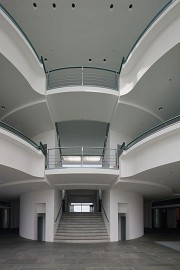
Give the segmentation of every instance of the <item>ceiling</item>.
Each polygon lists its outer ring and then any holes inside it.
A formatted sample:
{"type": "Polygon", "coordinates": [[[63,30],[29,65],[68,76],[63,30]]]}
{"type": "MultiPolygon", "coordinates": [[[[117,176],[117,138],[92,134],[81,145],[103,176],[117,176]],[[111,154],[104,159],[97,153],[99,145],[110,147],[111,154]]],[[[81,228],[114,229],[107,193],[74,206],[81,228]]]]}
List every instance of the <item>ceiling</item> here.
{"type": "Polygon", "coordinates": [[[119,174],[118,170],[107,170],[92,168],[89,169],[85,168],[78,168],[74,169],[70,168],[68,168],[63,171],[62,169],[60,170],[47,170],[46,172],[46,176],[49,181],[52,185],[54,185],[59,189],[105,189],[111,186],[117,179],[119,174]]]}
{"type": "Polygon", "coordinates": [[[61,122],[57,123],[57,127],[60,140],[60,143],[61,147],[83,146],[98,147],[104,147],[104,144],[106,135],[107,127],[107,123],[92,121],[68,121],[66,122],[61,122]]]}
{"type": "Polygon", "coordinates": [[[76,66],[91,66],[111,69],[119,72],[122,58],[127,56],[137,39],[150,22],[170,0],[106,0],[93,0],[89,1],[85,0],[76,0],[72,1],[66,0],[58,0],[54,1],[50,0],[0,0],[0,2],[4,7],[16,21],[32,43],[39,56],[43,56],[47,70],[50,70],[63,67],[76,66]]]}
{"type": "Polygon", "coordinates": [[[0,119],[2,119],[15,110],[26,105],[30,104],[34,102],[40,101],[45,99],[43,95],[41,95],[34,91],[27,81],[11,62],[0,53],[0,94],[1,92],[0,101],[0,119]]]}
{"type": "Polygon", "coordinates": [[[164,121],[169,119],[175,116],[180,114],[179,99],[180,101],[180,93],[179,89],[180,83],[180,78],[179,74],[180,66],[180,42],[162,57],[150,68],[136,85],[131,92],[125,95],[120,98],[121,102],[130,103],[149,111],[164,121]]]}
{"type": "Polygon", "coordinates": [[[140,180],[144,181],[144,182],[148,181],[153,183],[153,182],[157,184],[162,184],[172,189],[172,190],[176,195],[176,193],[180,193],[180,183],[179,179],[180,171],[180,163],[178,162],[173,162],[175,163],[168,164],[161,166],[139,173],[136,175],[132,177],[128,177],[129,179],[140,180]]]}

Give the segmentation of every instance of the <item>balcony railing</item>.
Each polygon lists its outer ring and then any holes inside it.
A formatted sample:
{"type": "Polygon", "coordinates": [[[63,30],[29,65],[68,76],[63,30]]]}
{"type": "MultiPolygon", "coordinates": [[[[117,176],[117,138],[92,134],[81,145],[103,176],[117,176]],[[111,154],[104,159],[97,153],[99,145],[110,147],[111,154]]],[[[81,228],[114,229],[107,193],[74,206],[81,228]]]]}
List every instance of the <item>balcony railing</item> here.
{"type": "Polygon", "coordinates": [[[159,131],[164,129],[179,122],[180,122],[180,115],[177,116],[172,118],[160,124],[155,126],[139,136],[129,143],[130,144],[125,145],[125,143],[123,143],[121,148],[120,150],[120,154],[122,154],[123,150],[127,150],[142,140],[155,133],[159,132],[159,131]]]}
{"type": "Polygon", "coordinates": [[[116,149],[112,149],[97,147],[83,147],[80,146],[76,147],[65,147],[49,149],[48,148],[47,155],[46,169],[73,168],[77,168],[81,167],[86,168],[99,168],[118,169],[118,166],[116,149]]]}
{"type": "Polygon", "coordinates": [[[60,88],[64,87],[73,86],[90,86],[106,88],[114,90],[118,90],[118,82],[119,74],[114,71],[106,69],[90,67],[70,67],[68,68],[63,68],[50,71],[49,71],[47,79],[48,83],[48,89],[60,88]]]}
{"type": "Polygon", "coordinates": [[[5,123],[1,121],[0,122],[0,128],[1,128],[17,136],[25,141],[34,147],[39,150],[40,148],[40,146],[39,146],[33,141],[24,134],[16,129],[5,123]]]}

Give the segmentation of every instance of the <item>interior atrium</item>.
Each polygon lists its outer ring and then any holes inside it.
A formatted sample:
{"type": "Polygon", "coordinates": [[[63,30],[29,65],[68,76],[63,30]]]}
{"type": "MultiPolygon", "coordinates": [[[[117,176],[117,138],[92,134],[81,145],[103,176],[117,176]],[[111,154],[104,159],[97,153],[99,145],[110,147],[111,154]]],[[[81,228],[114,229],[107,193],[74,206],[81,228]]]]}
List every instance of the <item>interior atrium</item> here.
{"type": "Polygon", "coordinates": [[[84,243],[115,242],[134,239],[143,236],[145,229],[180,229],[180,75],[180,0],[55,0],[0,0],[0,146],[1,150],[0,161],[0,228],[18,229],[20,236],[27,239],[51,242],[84,243]]]}

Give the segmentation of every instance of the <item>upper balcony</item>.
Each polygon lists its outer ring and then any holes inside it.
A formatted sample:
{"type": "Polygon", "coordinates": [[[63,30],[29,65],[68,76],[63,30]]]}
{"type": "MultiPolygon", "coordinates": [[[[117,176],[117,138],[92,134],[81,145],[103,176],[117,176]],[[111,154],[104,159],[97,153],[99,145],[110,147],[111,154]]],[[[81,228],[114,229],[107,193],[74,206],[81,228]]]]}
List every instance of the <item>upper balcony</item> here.
{"type": "Polygon", "coordinates": [[[92,67],[70,67],[68,68],[63,68],[52,70],[48,72],[47,81],[47,88],[48,90],[58,88],[74,86],[92,86],[109,89],[116,90],[118,91],[118,82],[119,74],[116,72],[112,70],[105,69],[92,67]]]}
{"type": "Polygon", "coordinates": [[[101,147],[60,147],[62,148],[49,149],[47,153],[46,169],[45,174],[50,183],[60,189],[68,189],[69,187],[72,189],[104,189],[108,188],[115,182],[119,176],[119,172],[117,158],[117,154],[115,149],[109,149],[101,147]]]}

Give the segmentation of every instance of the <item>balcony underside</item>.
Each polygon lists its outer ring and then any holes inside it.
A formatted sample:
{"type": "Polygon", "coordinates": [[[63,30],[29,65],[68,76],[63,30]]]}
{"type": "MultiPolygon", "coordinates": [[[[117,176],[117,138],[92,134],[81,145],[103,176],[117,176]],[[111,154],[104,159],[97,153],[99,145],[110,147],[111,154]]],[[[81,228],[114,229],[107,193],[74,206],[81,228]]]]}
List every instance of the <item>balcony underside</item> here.
{"type": "Polygon", "coordinates": [[[104,169],[86,168],[68,168],[64,169],[58,169],[46,170],[46,176],[50,183],[55,186],[59,189],[68,189],[69,186],[71,190],[72,189],[105,189],[109,187],[115,182],[116,182],[119,175],[119,170],[104,169]]]}

